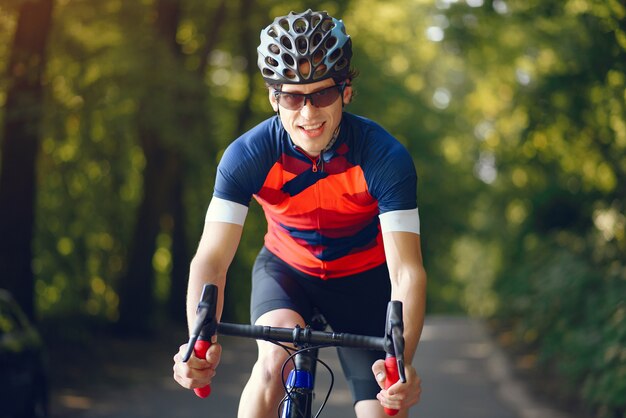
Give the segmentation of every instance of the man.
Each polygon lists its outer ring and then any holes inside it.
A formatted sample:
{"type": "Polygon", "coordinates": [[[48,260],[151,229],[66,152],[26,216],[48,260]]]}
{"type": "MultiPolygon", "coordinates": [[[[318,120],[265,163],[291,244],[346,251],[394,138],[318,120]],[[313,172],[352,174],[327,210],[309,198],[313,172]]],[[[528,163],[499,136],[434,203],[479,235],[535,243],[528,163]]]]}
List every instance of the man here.
{"type": "MultiPolygon", "coordinates": [[[[340,348],[339,356],[353,395],[356,414],[360,418],[380,418],[384,416],[383,406],[400,410],[399,417],[408,417],[408,408],[419,401],[421,381],[411,363],[423,325],[426,279],[422,261],[416,193],[417,178],[411,156],[392,136],[373,122],[342,111],[352,98],[351,41],[342,22],[322,12],[309,11],[280,17],[261,32],[261,43],[258,49],[258,65],[268,86],[269,101],[276,114],[237,139],[227,149],[219,165],[214,193],[208,209],[204,231],[190,269],[187,310],[190,327],[194,324],[196,308],[204,283],[215,283],[219,289],[218,318],[221,313],[226,274],[237,248],[251,196],[261,204],[268,222],[268,232],[252,273],[251,317],[254,324],[282,327],[304,326],[316,310],[321,312],[334,331],[383,336],[387,301],[391,299],[403,301],[405,328],[407,382],[384,389],[385,371],[381,353],[340,348]]],[[[286,357],[284,350],[268,342],[258,342],[258,358],[240,400],[239,418],[274,417],[283,392],[279,369],[286,357]]],[[[175,356],[174,375],[177,382],[187,388],[199,388],[210,383],[219,362],[221,347],[214,343],[203,360],[193,357],[185,364],[180,360],[186,346],[175,356]]]]}

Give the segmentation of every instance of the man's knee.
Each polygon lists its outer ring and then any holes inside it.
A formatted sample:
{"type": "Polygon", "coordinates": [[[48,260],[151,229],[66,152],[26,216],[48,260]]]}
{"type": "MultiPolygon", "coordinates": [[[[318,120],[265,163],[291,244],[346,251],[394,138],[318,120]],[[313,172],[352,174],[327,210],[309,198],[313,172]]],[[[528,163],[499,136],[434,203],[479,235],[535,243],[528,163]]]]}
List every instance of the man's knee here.
{"type": "MultiPolygon", "coordinates": [[[[255,366],[262,375],[264,380],[271,381],[280,377],[280,372],[288,356],[285,350],[281,347],[275,346],[276,348],[259,349],[259,354],[255,366]]],[[[288,372],[290,369],[289,364],[285,368],[288,372]]]]}
{"type": "MultiPolygon", "coordinates": [[[[258,341],[258,357],[253,370],[263,384],[268,386],[272,389],[279,390],[283,389],[282,379],[286,379],[288,373],[292,367],[291,363],[287,363],[284,369],[284,375],[281,375],[281,370],[289,354],[285,349],[272,343],[264,341],[258,341]]],[[[304,321],[298,313],[292,310],[286,309],[280,309],[265,313],[256,321],[256,325],[261,325],[275,327],[293,327],[297,325],[304,326],[304,321]]]]}

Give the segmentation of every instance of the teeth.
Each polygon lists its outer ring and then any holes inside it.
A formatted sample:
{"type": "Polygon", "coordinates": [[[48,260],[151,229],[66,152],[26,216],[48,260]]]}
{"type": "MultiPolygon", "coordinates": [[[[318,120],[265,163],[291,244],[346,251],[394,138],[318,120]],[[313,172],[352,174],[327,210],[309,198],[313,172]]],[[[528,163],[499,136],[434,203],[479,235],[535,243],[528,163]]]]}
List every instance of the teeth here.
{"type": "Polygon", "coordinates": [[[323,123],[318,123],[320,124],[312,125],[302,125],[301,127],[306,130],[312,130],[317,129],[321,127],[323,123]]]}

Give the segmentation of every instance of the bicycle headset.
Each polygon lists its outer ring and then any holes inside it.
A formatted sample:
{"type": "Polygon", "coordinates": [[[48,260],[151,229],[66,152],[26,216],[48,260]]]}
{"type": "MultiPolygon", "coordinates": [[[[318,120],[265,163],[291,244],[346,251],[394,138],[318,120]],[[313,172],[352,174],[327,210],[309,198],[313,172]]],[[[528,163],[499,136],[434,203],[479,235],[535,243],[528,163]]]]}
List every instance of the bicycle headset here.
{"type": "Polygon", "coordinates": [[[283,84],[303,84],[321,81],[333,77],[336,81],[346,79],[350,69],[350,62],[352,55],[352,46],[350,37],[346,32],[343,22],[330,16],[325,11],[315,12],[308,8],[306,12],[296,14],[292,11],[288,15],[275,18],[274,22],[262,30],[260,34],[260,44],[257,49],[258,55],[258,65],[265,81],[270,85],[283,84]]]}

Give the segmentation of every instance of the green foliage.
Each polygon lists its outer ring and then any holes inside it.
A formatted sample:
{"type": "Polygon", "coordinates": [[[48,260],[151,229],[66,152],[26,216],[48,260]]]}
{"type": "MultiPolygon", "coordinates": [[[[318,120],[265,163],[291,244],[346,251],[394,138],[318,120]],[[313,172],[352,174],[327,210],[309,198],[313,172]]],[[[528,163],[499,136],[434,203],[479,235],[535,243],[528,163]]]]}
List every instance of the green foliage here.
{"type": "Polygon", "coordinates": [[[563,378],[562,397],[574,392],[599,410],[599,416],[608,416],[624,407],[624,378],[626,371],[626,330],[624,326],[626,311],[626,268],[605,255],[596,261],[586,260],[586,254],[598,250],[589,245],[594,239],[584,240],[561,231],[538,242],[530,240],[517,266],[501,277],[496,288],[501,301],[498,317],[509,324],[518,342],[539,355],[538,364],[547,370],[552,370],[563,378]]]}
{"type": "MultiPolygon", "coordinates": [[[[626,8],[617,0],[471,0],[363,0],[358,2],[328,1],[317,5],[342,17],[354,42],[354,63],[361,73],[355,83],[357,95],[346,110],[375,119],[407,146],[417,164],[424,259],[429,276],[429,312],[460,312],[495,317],[510,326],[517,340],[568,382],[563,386],[582,398],[603,418],[624,413],[626,398],[626,259],[626,8]]],[[[58,1],[48,52],[45,111],[40,154],[33,267],[37,277],[36,292],[41,317],[74,316],[105,322],[117,321],[119,281],[127,267],[131,237],[143,191],[142,183],[146,161],[137,127],[150,125],[168,148],[179,152],[185,167],[184,195],[188,248],[197,246],[218,160],[232,139],[271,114],[262,81],[254,64],[259,29],[277,15],[307,7],[304,2],[229,0],[215,43],[209,45],[221,2],[184,1],[175,39],[169,46],[155,32],[155,1],[58,1]]],[[[254,202],[246,223],[244,237],[229,275],[224,317],[246,322],[249,308],[250,270],[263,238],[266,220],[254,202]]],[[[157,276],[154,296],[163,304],[171,292],[173,243],[170,219],[164,218],[152,263],[157,276]]],[[[0,67],[6,67],[19,0],[0,10],[0,67]]],[[[5,92],[10,81],[4,72],[0,81],[0,122],[5,109],[5,92]]]]}
{"type": "MultiPolygon", "coordinates": [[[[624,387],[626,365],[624,307],[626,288],[626,220],[624,203],[626,199],[626,133],[625,80],[626,44],[624,40],[625,7],[616,2],[574,0],[533,2],[495,1],[473,8],[460,3],[446,9],[444,50],[463,59],[465,79],[451,94],[458,96],[460,125],[470,128],[466,135],[451,128],[448,135],[463,143],[466,150],[474,149],[475,173],[487,186],[474,201],[476,212],[469,217],[475,229],[464,233],[481,236],[479,248],[500,260],[483,265],[476,277],[491,276],[497,303],[492,313],[511,327],[516,342],[537,356],[544,370],[551,369],[566,382],[562,389],[585,400],[598,417],[623,416],[626,406],[624,387]]],[[[466,244],[466,255],[473,252],[466,244]]]]}

